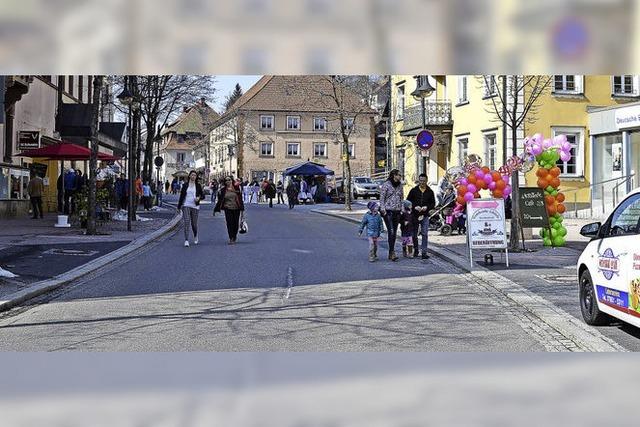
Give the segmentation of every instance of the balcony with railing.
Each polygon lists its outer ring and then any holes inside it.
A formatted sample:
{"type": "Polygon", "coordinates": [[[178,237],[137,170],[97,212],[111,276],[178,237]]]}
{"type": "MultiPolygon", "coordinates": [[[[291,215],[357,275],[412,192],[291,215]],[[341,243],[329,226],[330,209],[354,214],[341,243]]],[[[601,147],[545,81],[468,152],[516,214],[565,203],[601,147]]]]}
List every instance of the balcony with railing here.
{"type": "MultiPolygon", "coordinates": [[[[448,99],[441,101],[425,101],[425,124],[428,126],[452,126],[451,103],[448,99]]],[[[420,103],[411,106],[405,107],[403,117],[403,126],[404,130],[419,128],[422,126],[421,114],[422,110],[420,103]]]]}

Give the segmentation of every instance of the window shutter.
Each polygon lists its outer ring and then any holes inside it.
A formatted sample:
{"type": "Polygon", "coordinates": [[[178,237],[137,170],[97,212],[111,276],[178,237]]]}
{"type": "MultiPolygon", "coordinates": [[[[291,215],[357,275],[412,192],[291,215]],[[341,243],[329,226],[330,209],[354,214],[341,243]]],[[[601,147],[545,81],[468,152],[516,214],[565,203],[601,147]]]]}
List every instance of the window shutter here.
{"type": "Polygon", "coordinates": [[[575,88],[576,93],[580,94],[584,94],[584,75],[575,75],[575,83],[576,87],[575,88]]]}

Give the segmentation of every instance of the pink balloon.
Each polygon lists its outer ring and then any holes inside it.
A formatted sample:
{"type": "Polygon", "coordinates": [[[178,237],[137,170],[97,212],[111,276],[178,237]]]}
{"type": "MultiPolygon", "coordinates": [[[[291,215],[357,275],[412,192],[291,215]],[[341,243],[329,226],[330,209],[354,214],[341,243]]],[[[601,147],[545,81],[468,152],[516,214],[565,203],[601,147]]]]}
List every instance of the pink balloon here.
{"type": "Polygon", "coordinates": [[[474,194],[471,192],[467,192],[464,196],[464,200],[468,202],[472,201],[474,198],[474,194]]]}
{"type": "Polygon", "coordinates": [[[545,150],[551,148],[553,145],[552,141],[549,139],[545,139],[542,144],[542,146],[545,150]]]}
{"type": "Polygon", "coordinates": [[[507,185],[503,191],[503,196],[504,194],[505,198],[511,194],[512,190],[512,189],[510,185],[507,185]]]}
{"type": "Polygon", "coordinates": [[[554,145],[561,146],[565,143],[567,142],[567,140],[566,135],[562,134],[563,135],[558,135],[553,138],[554,145]]]}
{"type": "Polygon", "coordinates": [[[463,178],[458,181],[459,186],[460,185],[466,185],[464,186],[468,185],[468,180],[465,178],[463,178]]]}
{"type": "Polygon", "coordinates": [[[480,169],[478,169],[475,173],[476,178],[479,179],[483,179],[484,177],[484,172],[480,169]]]}
{"type": "Polygon", "coordinates": [[[564,151],[570,151],[572,147],[571,148],[571,143],[565,140],[566,141],[561,144],[561,149],[564,151]]]}
{"type": "Polygon", "coordinates": [[[489,184],[493,182],[493,178],[491,174],[489,173],[488,173],[484,175],[483,179],[486,184],[489,184]]]}
{"type": "Polygon", "coordinates": [[[476,185],[472,184],[469,184],[467,187],[468,193],[474,193],[478,190],[477,189],[476,185]]]}
{"type": "Polygon", "coordinates": [[[535,155],[536,156],[540,155],[542,153],[543,149],[539,144],[533,144],[531,147],[531,154],[535,155]]]}
{"type": "Polygon", "coordinates": [[[488,184],[488,189],[492,191],[496,189],[496,182],[492,182],[488,184]]]}
{"type": "Polygon", "coordinates": [[[533,143],[541,144],[543,140],[543,138],[542,134],[538,133],[535,133],[531,139],[535,142],[533,143]]]}
{"type": "Polygon", "coordinates": [[[560,159],[564,162],[568,162],[571,158],[571,154],[565,151],[562,151],[560,154],[560,159]]]}

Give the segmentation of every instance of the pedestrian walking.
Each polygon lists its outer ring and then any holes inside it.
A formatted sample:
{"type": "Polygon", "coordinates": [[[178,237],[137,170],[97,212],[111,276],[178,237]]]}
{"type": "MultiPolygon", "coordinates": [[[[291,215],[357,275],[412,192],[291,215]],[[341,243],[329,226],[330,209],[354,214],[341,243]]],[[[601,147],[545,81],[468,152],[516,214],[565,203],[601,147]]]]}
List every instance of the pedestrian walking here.
{"type": "Polygon", "coordinates": [[[274,184],[272,179],[270,179],[267,183],[267,184],[264,191],[266,199],[269,201],[269,207],[273,209],[273,200],[276,196],[276,192],[277,192],[275,184],[274,184]]]}
{"type": "Polygon", "coordinates": [[[33,211],[32,219],[43,218],[42,197],[44,190],[44,184],[42,178],[40,178],[36,172],[28,183],[27,189],[32,207],[33,211]]]}
{"type": "Polygon", "coordinates": [[[402,243],[403,257],[407,257],[411,258],[414,256],[413,241],[413,226],[412,203],[408,199],[403,202],[403,209],[401,215],[401,221],[400,226],[402,243]]]}
{"type": "Polygon", "coordinates": [[[254,180],[252,184],[251,185],[251,198],[249,203],[252,203],[254,196],[256,200],[255,203],[257,204],[259,203],[260,189],[260,185],[257,180],[254,180]]]}
{"type": "Polygon", "coordinates": [[[138,206],[141,202],[143,195],[143,184],[141,179],[140,176],[137,176],[134,182],[134,198],[135,196],[134,205],[134,212],[137,211],[138,206]]]}
{"type": "Polygon", "coordinates": [[[413,233],[414,257],[418,257],[418,232],[422,237],[422,241],[420,247],[422,254],[422,259],[429,259],[427,251],[428,245],[429,213],[436,205],[434,193],[427,184],[427,177],[424,173],[419,175],[419,182],[417,186],[411,189],[407,198],[412,204],[412,210],[414,226],[413,233]]]}
{"type": "Polygon", "coordinates": [[[163,197],[163,185],[162,181],[158,181],[156,187],[156,191],[157,205],[158,207],[162,207],[163,197]]]}
{"type": "Polygon", "coordinates": [[[151,188],[148,181],[145,181],[142,186],[142,199],[143,207],[145,211],[149,211],[151,208],[151,201],[152,193],[151,188]]]}
{"type": "Polygon", "coordinates": [[[369,261],[373,262],[377,260],[378,241],[382,231],[383,225],[383,221],[379,211],[379,206],[377,202],[371,201],[367,204],[368,211],[363,216],[359,229],[359,235],[361,236],[366,227],[369,244],[369,261]]]}
{"type": "Polygon", "coordinates": [[[192,170],[189,173],[187,182],[184,183],[181,189],[178,205],[178,210],[183,212],[184,234],[185,239],[184,246],[189,248],[189,226],[192,230],[194,239],[194,244],[198,245],[198,217],[200,201],[204,199],[204,195],[202,187],[197,180],[197,172],[192,170]]]}
{"type": "Polygon", "coordinates": [[[71,214],[75,213],[75,202],[74,197],[76,186],[76,174],[75,169],[71,168],[65,173],[63,182],[64,188],[64,214],[71,214]]]}
{"type": "MultiPolygon", "coordinates": [[[[214,179],[210,184],[211,196],[211,205],[215,207],[217,199],[218,192],[219,186],[218,181],[214,179]]],[[[215,216],[215,211],[213,211],[213,215],[215,216]]]]}
{"type": "Polygon", "coordinates": [[[240,224],[241,216],[244,212],[244,205],[242,198],[240,186],[234,183],[233,177],[230,176],[225,179],[225,185],[221,188],[215,210],[217,212],[224,210],[225,217],[229,240],[228,244],[232,245],[236,243],[240,224]]]}
{"type": "Polygon", "coordinates": [[[164,184],[164,186],[165,194],[169,194],[171,186],[170,182],[167,179],[164,184]]]}
{"type": "Polygon", "coordinates": [[[388,259],[392,261],[397,261],[398,257],[395,253],[395,243],[402,210],[403,192],[403,187],[401,183],[401,177],[398,169],[393,169],[388,178],[382,185],[380,191],[380,210],[387,228],[389,249],[388,259]]]}
{"type": "Polygon", "coordinates": [[[260,200],[261,202],[265,202],[267,201],[266,190],[269,183],[267,179],[265,178],[263,178],[263,180],[260,184],[260,200]]]}
{"type": "Polygon", "coordinates": [[[283,195],[284,191],[284,186],[282,182],[283,181],[278,181],[276,186],[277,198],[277,203],[280,204],[284,204],[284,199],[283,195]]]}
{"type": "Polygon", "coordinates": [[[286,193],[288,198],[289,209],[293,209],[295,205],[298,201],[298,197],[299,189],[298,185],[295,179],[291,179],[286,189],[286,193]]]}

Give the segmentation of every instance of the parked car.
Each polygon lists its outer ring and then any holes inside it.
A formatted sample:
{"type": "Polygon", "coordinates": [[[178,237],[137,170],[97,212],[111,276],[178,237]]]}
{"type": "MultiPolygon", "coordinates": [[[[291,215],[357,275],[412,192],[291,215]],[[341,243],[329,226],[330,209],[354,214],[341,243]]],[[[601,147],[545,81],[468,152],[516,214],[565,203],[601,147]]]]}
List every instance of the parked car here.
{"type": "Polygon", "coordinates": [[[612,317],[640,328],[640,188],[627,196],[614,210],[604,223],[596,222],[584,226],[579,233],[592,239],[578,259],[579,301],[582,315],[586,323],[592,325],[603,325],[609,323],[612,317]]]}
{"type": "Polygon", "coordinates": [[[352,181],[352,185],[353,199],[356,200],[360,197],[368,198],[373,197],[380,199],[380,189],[379,185],[375,183],[368,177],[354,177],[352,181]]]}

